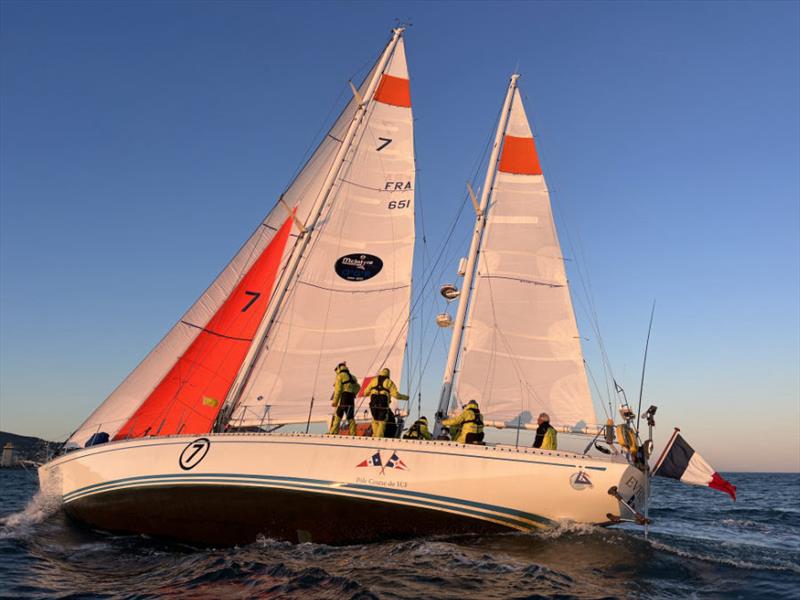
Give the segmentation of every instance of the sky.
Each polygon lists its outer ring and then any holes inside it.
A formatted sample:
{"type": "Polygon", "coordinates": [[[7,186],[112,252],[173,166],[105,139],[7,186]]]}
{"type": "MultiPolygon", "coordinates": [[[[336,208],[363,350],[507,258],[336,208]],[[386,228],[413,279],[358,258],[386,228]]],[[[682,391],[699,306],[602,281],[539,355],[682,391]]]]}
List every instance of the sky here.
{"type": "MultiPolygon", "coordinates": [[[[3,2],[0,9],[0,430],[63,440],[111,392],[205,288],[264,217],[348,94],[347,82],[375,60],[397,19],[413,23],[405,34],[416,134],[418,255],[436,253],[464,198],[464,182],[473,176],[495,122],[509,76],[516,68],[547,180],[571,281],[587,281],[616,379],[636,399],[651,303],[656,302],[643,403],[658,405],[656,446],[661,446],[674,427],[718,470],[799,471],[800,460],[800,2],[413,2],[373,3],[191,2],[3,2]]],[[[418,317],[414,331],[427,331],[434,351],[422,382],[423,412],[434,412],[445,358],[443,337],[421,326],[436,297],[427,314],[418,317]]],[[[472,224],[462,215],[440,281],[451,281],[472,224]]],[[[599,374],[598,340],[575,299],[587,360],[599,374]]]]}

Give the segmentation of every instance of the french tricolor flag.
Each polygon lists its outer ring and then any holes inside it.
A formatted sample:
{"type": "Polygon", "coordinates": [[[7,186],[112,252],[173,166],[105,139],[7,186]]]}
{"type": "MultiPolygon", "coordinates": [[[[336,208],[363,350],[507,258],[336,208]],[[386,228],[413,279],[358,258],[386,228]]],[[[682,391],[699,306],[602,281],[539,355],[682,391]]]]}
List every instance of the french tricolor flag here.
{"type": "Polygon", "coordinates": [[[670,441],[656,465],[653,472],[654,475],[676,479],[684,483],[710,487],[727,493],[736,501],[736,487],[719,475],[682,437],[676,428],[670,441]]]}

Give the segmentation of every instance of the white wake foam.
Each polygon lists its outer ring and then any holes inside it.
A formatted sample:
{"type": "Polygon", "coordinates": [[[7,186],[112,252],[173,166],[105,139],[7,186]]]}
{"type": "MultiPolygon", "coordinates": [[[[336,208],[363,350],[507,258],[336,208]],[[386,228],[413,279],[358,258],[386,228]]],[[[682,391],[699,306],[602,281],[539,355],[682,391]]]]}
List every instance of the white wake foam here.
{"type": "Polygon", "coordinates": [[[556,539],[566,534],[591,535],[604,530],[594,525],[567,520],[563,520],[558,522],[557,526],[536,531],[534,535],[546,539],[556,539]]]}
{"type": "Polygon", "coordinates": [[[59,510],[61,506],[61,499],[58,493],[49,493],[39,490],[29,501],[24,510],[10,515],[0,521],[0,539],[21,537],[30,532],[31,528],[59,510]]]}

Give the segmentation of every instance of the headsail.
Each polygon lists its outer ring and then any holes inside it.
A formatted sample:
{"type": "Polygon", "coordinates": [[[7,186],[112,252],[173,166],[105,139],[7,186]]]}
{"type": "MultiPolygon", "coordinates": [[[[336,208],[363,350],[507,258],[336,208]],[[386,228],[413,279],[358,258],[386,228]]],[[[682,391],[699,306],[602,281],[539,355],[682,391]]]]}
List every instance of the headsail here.
{"type": "Polygon", "coordinates": [[[400,376],[407,330],[414,237],[414,194],[415,172],[412,112],[403,39],[399,40],[381,76],[366,114],[350,148],[295,277],[289,285],[285,299],[230,420],[233,425],[275,424],[327,419],[335,365],[344,360],[359,378],[373,375],[383,366],[389,367],[395,380],[400,376]]]}
{"type": "Polygon", "coordinates": [[[539,411],[548,412],[554,424],[582,427],[596,422],[585,370],[577,327],[568,288],[563,259],[552,215],[549,195],[519,91],[515,86],[503,140],[502,150],[497,164],[469,302],[469,310],[461,346],[461,359],[455,387],[457,397],[462,403],[473,398],[479,400],[485,421],[511,426],[524,426],[535,422],[539,411]]]}
{"type": "MultiPolygon", "coordinates": [[[[94,432],[103,431],[115,437],[208,431],[226,395],[232,378],[243,361],[238,357],[244,344],[249,357],[253,344],[227,338],[251,339],[268,304],[274,279],[282,277],[288,260],[303,238],[286,210],[290,206],[298,223],[309,223],[316,202],[333,167],[344,137],[359,107],[358,99],[353,98],[283,196],[236,255],[204,293],[149,354],[71,436],[69,442],[83,445],[94,432]],[[225,353],[223,378],[198,376],[196,371],[211,367],[204,362],[217,360],[219,352],[225,353]],[[260,295],[248,309],[245,320],[235,313],[244,306],[239,297],[243,293],[248,302],[255,297],[246,295],[254,278],[258,280],[260,295]]],[[[383,149],[381,158],[392,156],[409,141],[396,135],[389,146],[383,149]]],[[[401,99],[408,97],[406,73],[406,92],[395,84],[382,93],[401,99]]],[[[375,75],[376,65],[360,89],[362,98],[375,75]]],[[[389,65],[395,69],[405,65],[404,60],[389,65]]],[[[407,202],[404,206],[412,213],[410,197],[406,195],[407,202]]],[[[370,129],[362,131],[362,137],[370,134],[370,129]]],[[[410,242],[413,242],[413,216],[410,242]]],[[[413,190],[413,167],[410,181],[413,190]]]]}
{"type": "Polygon", "coordinates": [[[117,439],[150,435],[164,435],[184,433],[203,433],[209,431],[240,368],[258,326],[265,313],[292,224],[292,218],[288,217],[277,233],[222,305],[163,379],[117,434],[117,439]]]}

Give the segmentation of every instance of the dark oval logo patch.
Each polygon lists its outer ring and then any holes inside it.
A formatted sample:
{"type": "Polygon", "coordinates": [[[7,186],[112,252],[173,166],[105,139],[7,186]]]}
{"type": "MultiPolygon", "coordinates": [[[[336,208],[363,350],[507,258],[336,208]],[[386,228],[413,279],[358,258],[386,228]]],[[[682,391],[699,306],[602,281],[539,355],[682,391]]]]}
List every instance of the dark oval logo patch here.
{"type": "Polygon", "coordinates": [[[349,254],[338,259],[334,265],[336,273],[342,278],[349,281],[362,281],[370,279],[379,273],[383,267],[383,262],[379,257],[368,254],[349,254]]]}
{"type": "Polygon", "coordinates": [[[206,438],[198,438],[185,447],[179,458],[179,466],[184,470],[190,470],[199,464],[207,454],[210,448],[210,441],[206,438]]]}

